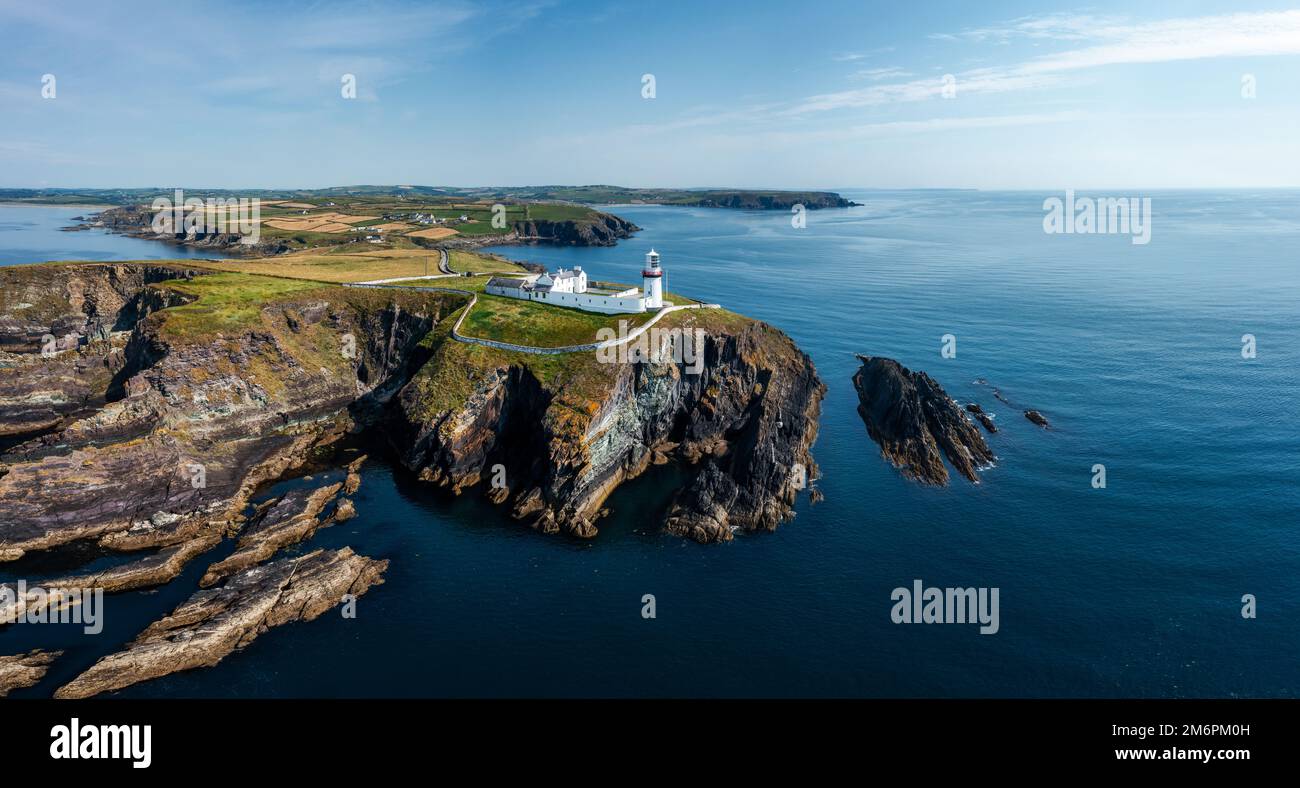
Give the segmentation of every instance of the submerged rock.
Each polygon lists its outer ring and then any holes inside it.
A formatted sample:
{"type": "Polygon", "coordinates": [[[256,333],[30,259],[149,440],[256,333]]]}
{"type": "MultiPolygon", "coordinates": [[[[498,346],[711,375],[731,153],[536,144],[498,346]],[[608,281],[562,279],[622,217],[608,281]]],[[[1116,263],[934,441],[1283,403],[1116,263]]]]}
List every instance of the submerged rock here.
{"type": "Polygon", "coordinates": [[[53,661],[62,655],[62,651],[45,651],[37,649],[26,653],[13,656],[0,656],[0,698],[6,697],[12,690],[34,686],[44,677],[53,661]]]}
{"type": "Polygon", "coordinates": [[[310,621],[343,602],[345,595],[360,596],[381,580],[389,562],[356,555],[350,548],[334,551],[318,550],[297,558],[288,558],[243,571],[218,588],[199,591],[168,616],[150,626],[120,652],[104,657],[54,694],[58,698],[85,698],[184,670],[214,666],[233,651],[244,648],[268,629],[296,621],[310,621]]]}
{"type": "MultiPolygon", "coordinates": [[[[1046,429],[1050,426],[1047,419],[1037,410],[1027,409],[1022,411],[1023,415],[1030,421],[1035,424],[1046,429]]],[[[1006,405],[1013,407],[1017,407],[997,388],[993,388],[993,394],[996,399],[1006,405]]],[[[976,382],[983,384],[987,382],[981,378],[976,382]]],[[[979,413],[979,411],[971,411],[974,413],[979,413]]],[[[967,406],[969,411],[971,406],[967,406]]]]}
{"type": "Polygon", "coordinates": [[[862,365],[852,379],[860,401],[858,410],[866,425],[870,437],[880,445],[882,455],[907,476],[929,484],[946,485],[949,477],[943,461],[944,455],[957,471],[971,481],[978,481],[978,467],[992,463],[995,457],[977,428],[936,381],[922,371],[913,372],[892,359],[859,355],[862,365]]]}
{"type": "Polygon", "coordinates": [[[348,464],[346,467],[346,477],[343,490],[345,495],[353,495],[359,488],[361,483],[360,468],[368,458],[366,455],[362,455],[348,464]]]}
{"type": "Polygon", "coordinates": [[[331,518],[334,522],[343,522],[354,518],[357,514],[354,503],[348,498],[341,498],[338,502],[331,518]]]}

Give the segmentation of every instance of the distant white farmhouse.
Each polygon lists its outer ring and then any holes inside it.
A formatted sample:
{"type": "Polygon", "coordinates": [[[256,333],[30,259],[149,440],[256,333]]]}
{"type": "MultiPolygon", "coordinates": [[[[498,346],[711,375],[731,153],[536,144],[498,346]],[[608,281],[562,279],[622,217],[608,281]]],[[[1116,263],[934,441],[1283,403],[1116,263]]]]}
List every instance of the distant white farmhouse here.
{"type": "Polygon", "coordinates": [[[643,284],[641,290],[635,287],[619,290],[606,287],[589,287],[586,272],[580,267],[517,278],[511,277],[492,277],[484,288],[489,294],[535,301],[588,311],[613,314],[624,313],[641,313],[668,305],[663,300],[663,271],[658,253],[652,249],[646,256],[646,264],[642,272],[643,284]]]}

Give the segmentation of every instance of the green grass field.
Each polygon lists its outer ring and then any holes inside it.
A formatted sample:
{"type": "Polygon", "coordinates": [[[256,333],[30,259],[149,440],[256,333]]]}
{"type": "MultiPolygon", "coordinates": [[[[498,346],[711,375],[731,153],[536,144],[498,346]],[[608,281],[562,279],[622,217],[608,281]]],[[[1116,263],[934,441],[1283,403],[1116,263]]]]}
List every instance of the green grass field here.
{"type": "Polygon", "coordinates": [[[197,298],[194,302],[160,311],[165,333],[177,338],[191,338],[241,330],[257,323],[263,307],[272,302],[320,288],[320,284],[316,282],[230,273],[215,273],[190,280],[168,280],[164,286],[197,298]]]}
{"type": "Polygon", "coordinates": [[[481,272],[508,273],[515,274],[526,273],[525,269],[514,263],[471,252],[459,250],[451,250],[449,254],[449,263],[452,270],[460,272],[464,271],[481,272]]]}
{"type": "Polygon", "coordinates": [[[479,293],[484,292],[486,284],[491,278],[490,274],[481,276],[430,279],[420,279],[416,278],[396,281],[389,284],[394,287],[423,287],[445,289],[462,290],[479,293]]]}
{"type": "Polygon", "coordinates": [[[581,220],[589,218],[592,214],[591,209],[576,205],[552,204],[531,204],[527,206],[527,218],[533,220],[563,221],[568,220],[581,220]]]}
{"type": "Polygon", "coordinates": [[[455,229],[459,235],[472,237],[476,237],[490,235],[504,235],[509,233],[512,229],[509,223],[503,228],[497,228],[492,226],[489,219],[478,219],[472,222],[454,224],[451,229],[455,229]]]}
{"type": "MultiPolygon", "coordinates": [[[[397,249],[379,249],[367,244],[352,244],[328,249],[315,249],[263,258],[204,261],[196,264],[209,269],[331,282],[355,282],[403,277],[414,277],[438,273],[439,251],[419,248],[397,249]]],[[[449,253],[453,270],[469,270],[508,273],[525,273],[522,267],[471,252],[456,250],[449,253]]],[[[444,282],[461,280],[433,280],[444,282]]]]}
{"type": "Polygon", "coordinates": [[[653,313],[605,315],[504,297],[483,294],[461,326],[461,333],[468,336],[536,347],[558,347],[599,341],[597,334],[602,328],[610,328],[617,332],[621,321],[626,321],[629,331],[653,318],[653,313]]]}

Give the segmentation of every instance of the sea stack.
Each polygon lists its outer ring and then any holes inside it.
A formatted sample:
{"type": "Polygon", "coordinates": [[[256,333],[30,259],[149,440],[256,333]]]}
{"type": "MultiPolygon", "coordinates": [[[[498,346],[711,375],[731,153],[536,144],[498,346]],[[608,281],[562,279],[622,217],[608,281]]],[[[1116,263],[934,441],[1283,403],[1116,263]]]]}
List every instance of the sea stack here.
{"type": "Polygon", "coordinates": [[[978,468],[993,463],[995,457],[977,428],[937,382],[924,372],[914,372],[892,359],[859,355],[862,365],[852,379],[860,400],[858,410],[866,425],[869,436],[881,446],[881,455],[902,471],[904,475],[928,484],[947,485],[948,471],[943,461],[944,455],[958,472],[972,482],[979,482],[978,468]]]}

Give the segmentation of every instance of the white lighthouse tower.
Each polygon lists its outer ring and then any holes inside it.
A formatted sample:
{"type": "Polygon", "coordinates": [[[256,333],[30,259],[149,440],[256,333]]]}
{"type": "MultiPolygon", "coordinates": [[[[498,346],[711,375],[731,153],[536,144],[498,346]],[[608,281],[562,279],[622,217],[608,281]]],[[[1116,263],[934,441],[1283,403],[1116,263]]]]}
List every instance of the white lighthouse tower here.
{"type": "Polygon", "coordinates": [[[663,271],[660,265],[660,256],[653,248],[646,256],[646,264],[643,270],[643,290],[645,297],[645,305],[647,309],[657,309],[663,307],[663,271]]]}

